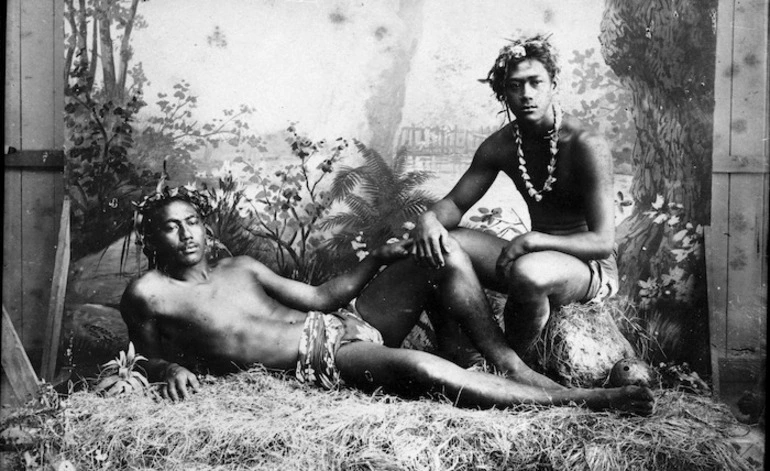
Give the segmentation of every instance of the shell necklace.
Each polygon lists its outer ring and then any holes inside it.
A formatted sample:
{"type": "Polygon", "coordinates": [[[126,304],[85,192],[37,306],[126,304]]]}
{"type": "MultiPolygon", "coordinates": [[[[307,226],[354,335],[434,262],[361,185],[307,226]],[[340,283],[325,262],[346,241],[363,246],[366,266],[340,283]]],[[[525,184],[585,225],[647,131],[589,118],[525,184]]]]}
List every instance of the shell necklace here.
{"type": "Polygon", "coordinates": [[[562,115],[561,109],[553,104],[554,120],[554,125],[548,136],[550,140],[550,151],[551,157],[547,168],[548,174],[541,190],[536,190],[531,182],[531,179],[526,167],[520,131],[516,121],[511,122],[511,127],[514,140],[516,147],[519,166],[518,166],[528,194],[536,203],[541,201],[544,193],[551,191],[556,180],[553,175],[556,168],[556,158],[558,150],[558,141],[562,115]]]}

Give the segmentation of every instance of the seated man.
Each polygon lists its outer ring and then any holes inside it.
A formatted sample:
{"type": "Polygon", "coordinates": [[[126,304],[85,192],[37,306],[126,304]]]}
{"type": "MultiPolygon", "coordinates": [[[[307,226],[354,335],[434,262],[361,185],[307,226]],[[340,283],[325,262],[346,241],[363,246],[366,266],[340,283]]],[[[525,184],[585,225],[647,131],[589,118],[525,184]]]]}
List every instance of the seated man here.
{"type": "Polygon", "coordinates": [[[130,283],[122,297],[121,312],[138,352],[150,358],[145,368],[152,380],[164,382],[164,395],[174,400],[182,399],[200,388],[194,373],[232,364],[242,368],[259,363],[270,369],[295,371],[298,379],[332,389],[342,381],[370,390],[380,387],[385,391],[407,395],[441,393],[458,405],[474,407],[504,407],[519,404],[581,404],[597,410],[611,408],[641,414],[651,413],[654,401],[650,389],[636,387],[590,390],[564,388],[527,368],[506,344],[500,329],[492,320],[484,295],[470,265],[470,260],[457,246],[442,270],[424,272],[424,284],[384,284],[372,279],[382,265],[402,259],[395,264],[414,265],[408,256],[409,240],[379,247],[349,272],[316,287],[279,276],[264,265],[245,255],[210,263],[205,255],[206,237],[201,208],[205,201],[200,194],[181,193],[161,193],[140,205],[145,251],[157,267],[130,283]],[[419,313],[415,307],[426,295],[418,292],[430,284],[437,285],[444,312],[466,328],[467,333],[485,356],[508,377],[467,370],[427,352],[394,348],[409,331],[419,313]],[[364,320],[371,310],[377,310],[378,330],[364,320]],[[359,293],[358,314],[355,307],[343,308],[359,293]]]}
{"type": "MultiPolygon", "coordinates": [[[[420,217],[412,234],[415,241],[412,251],[421,264],[440,267],[451,248],[444,244],[450,234],[471,258],[477,275],[484,286],[508,295],[504,313],[507,342],[523,357],[529,357],[554,308],[574,302],[600,301],[616,293],[618,288],[616,257],[614,252],[615,232],[614,220],[612,156],[604,139],[574,117],[563,116],[556,100],[559,70],[556,52],[545,35],[514,39],[501,50],[486,79],[509,119],[509,123],[488,137],[478,148],[470,165],[450,192],[420,217]],[[461,218],[490,188],[501,172],[510,178],[524,199],[531,219],[531,230],[508,241],[480,231],[458,228],[461,218]]],[[[437,335],[447,343],[464,341],[450,321],[437,327],[437,335]]]]}

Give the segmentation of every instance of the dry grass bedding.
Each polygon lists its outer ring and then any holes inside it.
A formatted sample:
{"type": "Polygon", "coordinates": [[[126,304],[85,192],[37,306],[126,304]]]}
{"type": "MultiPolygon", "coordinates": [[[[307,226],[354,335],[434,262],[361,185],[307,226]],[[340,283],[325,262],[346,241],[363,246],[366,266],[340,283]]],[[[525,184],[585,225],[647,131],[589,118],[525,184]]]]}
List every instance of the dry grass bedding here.
{"type": "Polygon", "coordinates": [[[646,418],[568,407],[543,408],[527,406],[513,409],[480,411],[459,409],[444,401],[419,400],[409,401],[386,395],[369,395],[347,388],[329,393],[258,368],[221,378],[206,377],[201,391],[186,402],[168,403],[150,395],[128,395],[106,398],[84,391],[71,394],[56,411],[23,418],[23,413],[4,418],[3,428],[36,419],[39,456],[68,460],[79,471],[110,469],[207,470],[499,470],[503,469],[646,470],[739,470],[752,468],[727,440],[743,430],[725,407],[706,398],[675,391],[658,391],[655,414],[646,418]]]}

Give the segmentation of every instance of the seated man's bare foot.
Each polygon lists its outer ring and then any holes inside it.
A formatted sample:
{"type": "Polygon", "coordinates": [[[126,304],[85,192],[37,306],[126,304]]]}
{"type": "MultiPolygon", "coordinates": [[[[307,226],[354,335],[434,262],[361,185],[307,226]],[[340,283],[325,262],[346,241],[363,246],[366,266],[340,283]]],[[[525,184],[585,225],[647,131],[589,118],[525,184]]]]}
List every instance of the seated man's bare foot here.
{"type": "Polygon", "coordinates": [[[634,386],[624,386],[624,387],[601,390],[592,390],[598,394],[588,399],[585,404],[590,408],[596,410],[604,410],[608,409],[640,415],[650,415],[653,411],[655,400],[652,392],[648,387],[634,386]]]}

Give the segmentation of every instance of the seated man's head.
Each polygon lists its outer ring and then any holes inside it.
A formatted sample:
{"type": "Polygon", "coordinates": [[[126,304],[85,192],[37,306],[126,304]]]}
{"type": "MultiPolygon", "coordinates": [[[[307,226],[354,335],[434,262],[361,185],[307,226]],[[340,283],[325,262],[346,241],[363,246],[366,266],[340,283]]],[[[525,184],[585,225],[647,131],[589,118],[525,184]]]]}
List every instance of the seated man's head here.
{"type": "Polygon", "coordinates": [[[501,49],[485,81],[489,83],[497,99],[506,105],[518,118],[537,120],[549,110],[556,88],[559,71],[557,55],[547,36],[539,35],[531,37],[513,40],[501,49]]]}
{"type": "Polygon", "coordinates": [[[150,268],[180,268],[194,266],[206,258],[207,232],[202,219],[211,211],[206,196],[196,191],[183,187],[168,190],[168,188],[145,199],[137,207],[138,217],[136,227],[140,242],[144,244],[144,252],[150,262],[150,268]]]}

